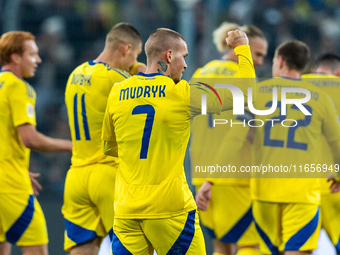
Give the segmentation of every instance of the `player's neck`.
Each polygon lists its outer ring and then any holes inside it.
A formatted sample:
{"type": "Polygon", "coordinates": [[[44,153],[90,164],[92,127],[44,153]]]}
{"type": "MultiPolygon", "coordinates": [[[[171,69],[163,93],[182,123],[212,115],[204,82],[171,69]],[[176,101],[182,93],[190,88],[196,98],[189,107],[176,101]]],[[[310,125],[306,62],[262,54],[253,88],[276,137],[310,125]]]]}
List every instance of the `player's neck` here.
{"type": "Polygon", "coordinates": [[[113,52],[104,51],[93,61],[96,63],[101,62],[107,64],[112,68],[116,68],[124,70],[123,69],[123,67],[120,63],[120,57],[117,51],[113,52]]]}
{"type": "Polygon", "coordinates": [[[301,73],[296,70],[291,70],[287,68],[283,68],[285,69],[282,69],[280,73],[280,77],[283,77],[295,79],[300,79],[301,77],[301,73]]]}
{"type": "Polygon", "coordinates": [[[149,63],[148,61],[147,67],[145,73],[147,74],[154,73],[158,73],[163,75],[171,77],[170,76],[170,68],[168,64],[167,64],[163,61],[156,61],[149,63]]]}
{"type": "Polygon", "coordinates": [[[314,73],[323,74],[332,75],[332,70],[330,68],[326,67],[318,67],[314,72],[314,73]]]}
{"type": "Polygon", "coordinates": [[[11,72],[18,77],[18,78],[23,79],[20,68],[19,67],[12,64],[5,64],[7,65],[3,65],[1,69],[1,71],[9,71],[11,72]]]}
{"type": "Polygon", "coordinates": [[[238,58],[234,51],[232,50],[229,51],[229,52],[222,56],[222,59],[225,60],[230,60],[235,62],[238,63],[238,58]]]}

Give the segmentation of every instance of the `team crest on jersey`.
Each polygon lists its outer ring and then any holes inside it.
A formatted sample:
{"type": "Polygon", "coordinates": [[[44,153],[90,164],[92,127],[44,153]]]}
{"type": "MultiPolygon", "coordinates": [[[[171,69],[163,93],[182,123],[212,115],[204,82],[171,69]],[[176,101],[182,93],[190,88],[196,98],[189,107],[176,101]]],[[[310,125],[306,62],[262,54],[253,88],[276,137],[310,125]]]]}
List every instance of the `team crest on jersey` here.
{"type": "Polygon", "coordinates": [[[34,116],[34,106],[32,104],[28,103],[27,104],[27,116],[31,118],[35,117],[34,116]]]}

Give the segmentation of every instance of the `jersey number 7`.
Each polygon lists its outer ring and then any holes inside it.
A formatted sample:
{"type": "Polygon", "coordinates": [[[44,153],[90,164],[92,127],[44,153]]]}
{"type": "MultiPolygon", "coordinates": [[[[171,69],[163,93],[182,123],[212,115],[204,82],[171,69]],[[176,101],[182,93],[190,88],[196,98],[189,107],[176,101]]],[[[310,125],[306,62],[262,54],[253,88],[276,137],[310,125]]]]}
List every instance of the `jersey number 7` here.
{"type": "Polygon", "coordinates": [[[141,150],[140,155],[140,159],[146,159],[147,157],[149,146],[150,138],[154,120],[155,110],[153,106],[151,105],[138,105],[134,109],[133,108],[132,115],[139,114],[147,114],[145,124],[142,140],[141,150]]]}

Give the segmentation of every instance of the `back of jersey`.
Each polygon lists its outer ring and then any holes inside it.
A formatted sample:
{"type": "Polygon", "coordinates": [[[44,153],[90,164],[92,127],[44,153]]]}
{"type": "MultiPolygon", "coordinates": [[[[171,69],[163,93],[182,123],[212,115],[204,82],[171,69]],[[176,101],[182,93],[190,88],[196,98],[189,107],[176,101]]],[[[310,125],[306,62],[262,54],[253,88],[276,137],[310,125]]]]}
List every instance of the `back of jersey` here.
{"type": "Polygon", "coordinates": [[[108,162],[113,164],[117,164],[117,159],[112,157],[105,156],[101,147],[101,137],[102,123],[104,115],[108,96],[113,85],[129,77],[129,74],[119,69],[114,69],[104,63],[97,63],[90,61],[79,66],[73,71],[68,80],[65,95],[65,100],[67,108],[73,145],[72,158],[72,166],[83,166],[95,163],[101,163],[108,162]]]}
{"type": "Polygon", "coordinates": [[[110,94],[103,126],[103,133],[102,140],[107,141],[116,141],[118,145],[118,154],[120,163],[117,175],[115,203],[115,218],[164,218],[181,214],[196,209],[195,202],[186,182],[183,165],[184,158],[190,131],[190,93],[188,84],[185,80],[175,84],[171,78],[156,73],[154,74],[140,74],[115,85],[110,94]]]}
{"type": "MultiPolygon", "coordinates": [[[[286,78],[275,78],[257,84],[257,95],[255,105],[255,109],[262,110],[269,109],[273,103],[273,88],[277,88],[278,92],[278,104],[275,112],[269,115],[256,115],[256,119],[262,120],[264,124],[261,128],[255,128],[255,135],[253,145],[253,155],[254,165],[260,167],[266,166],[268,171],[276,167],[276,170],[271,177],[279,176],[284,178],[280,178],[270,179],[266,178],[260,179],[253,179],[252,194],[253,199],[272,202],[305,203],[319,203],[320,195],[320,188],[318,179],[311,178],[311,172],[305,171],[305,164],[310,168],[312,163],[316,165],[322,163],[321,158],[322,138],[324,135],[329,143],[340,138],[340,130],[335,115],[336,110],[327,94],[318,88],[304,81],[286,78]],[[280,101],[282,88],[292,88],[297,87],[307,89],[311,94],[311,99],[302,105],[312,115],[306,115],[294,104],[288,104],[286,107],[287,114],[282,116],[281,112],[283,108],[280,101]],[[278,170],[285,167],[287,171],[278,170]],[[300,178],[290,178],[292,177],[302,177],[300,178]]],[[[300,99],[306,97],[303,93],[287,93],[287,98],[294,99],[300,99]]]]}

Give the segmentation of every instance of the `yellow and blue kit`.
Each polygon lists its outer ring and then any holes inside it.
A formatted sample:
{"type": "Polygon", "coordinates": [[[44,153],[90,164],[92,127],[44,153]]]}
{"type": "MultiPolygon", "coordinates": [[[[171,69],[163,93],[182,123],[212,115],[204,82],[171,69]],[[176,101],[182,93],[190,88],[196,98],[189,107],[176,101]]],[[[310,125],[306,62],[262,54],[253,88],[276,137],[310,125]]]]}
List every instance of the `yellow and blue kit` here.
{"type": "MultiPolygon", "coordinates": [[[[340,252],[340,229],[336,226],[339,226],[340,222],[340,215],[338,214],[340,207],[340,193],[336,193],[334,194],[330,193],[329,188],[330,183],[325,179],[320,179],[321,189],[321,206],[320,204],[322,222],[321,227],[324,228],[328,236],[335,247],[338,255],[340,252]]],[[[302,75],[302,79],[303,79],[325,91],[333,100],[335,104],[338,113],[339,113],[340,105],[339,97],[340,95],[340,78],[334,75],[325,74],[319,73],[314,73],[312,74],[306,74],[302,75]]],[[[325,138],[323,136],[322,163],[329,166],[335,164],[331,148],[329,146],[325,138]]]]}
{"type": "MultiPolygon", "coordinates": [[[[336,110],[328,95],[320,89],[300,79],[295,79],[280,77],[258,83],[255,104],[255,109],[262,110],[270,108],[273,102],[273,88],[277,88],[279,99],[281,98],[281,89],[297,87],[307,89],[311,94],[311,99],[303,105],[312,115],[304,115],[295,104],[287,104],[287,115],[281,115],[281,101],[279,100],[275,111],[269,115],[256,115],[255,118],[262,120],[265,124],[259,128],[255,128],[252,159],[254,165],[288,166],[293,165],[318,164],[322,161],[321,153],[322,139],[323,135],[329,143],[340,140],[340,131],[336,117],[336,110]],[[284,126],[280,125],[284,122],[284,126]]],[[[302,173],[301,178],[292,178],[288,175],[284,178],[252,178],[251,183],[251,193],[253,201],[253,213],[256,227],[261,238],[260,245],[261,251],[266,254],[276,254],[280,251],[294,250],[309,251],[316,248],[320,226],[320,207],[320,184],[318,178],[306,178],[309,173],[302,173]]],[[[303,93],[288,93],[287,98],[297,99],[305,97],[303,93]]]]}
{"type": "MultiPolygon", "coordinates": [[[[193,101],[191,93],[200,93],[183,80],[175,84],[171,78],[156,73],[152,74],[140,74],[116,84],[110,94],[103,125],[102,137],[105,154],[119,157],[120,162],[116,180],[114,235],[112,251],[114,255],[119,246],[128,254],[148,254],[153,246],[160,255],[175,249],[182,254],[205,254],[203,235],[199,227],[195,201],[188,187],[184,172],[183,163],[190,132],[190,118],[201,112],[200,98],[193,101]],[[153,238],[154,233],[160,227],[171,224],[172,220],[176,221],[180,219],[179,226],[169,227],[167,236],[153,238]],[[136,246],[131,243],[131,237],[135,237],[136,246]],[[158,239],[162,238],[164,245],[158,239]],[[149,242],[144,241],[147,237],[149,242]]],[[[239,46],[237,50],[240,55],[243,71],[247,70],[251,73],[250,77],[255,77],[249,46],[239,46]]],[[[227,93],[221,93],[223,106],[214,105],[209,109],[208,113],[218,113],[222,110],[232,109],[231,95],[227,93]]]]}
{"type": "MultiPolygon", "coordinates": [[[[212,187],[212,195],[207,211],[200,211],[200,216],[202,223],[207,229],[210,236],[226,243],[236,243],[240,246],[247,246],[257,244],[257,235],[253,221],[251,206],[250,191],[250,178],[231,178],[225,175],[225,178],[212,178],[208,179],[214,184],[212,187]],[[233,203],[233,207],[229,206],[233,203]]],[[[218,115],[209,114],[197,116],[193,121],[191,128],[192,133],[190,150],[192,169],[196,166],[207,166],[212,165],[227,166],[229,165],[234,166],[238,169],[242,166],[251,166],[251,144],[246,138],[250,129],[248,125],[219,125],[213,126],[213,119],[224,119],[236,123],[251,120],[253,115],[247,110],[245,115],[233,115],[233,111],[225,111],[218,115]]],[[[230,60],[213,60],[201,68],[196,71],[192,78],[199,80],[199,78],[249,78],[239,76],[239,64],[230,60]]],[[[193,183],[199,187],[207,179],[199,178],[193,178],[193,183]]]]}
{"type": "Polygon", "coordinates": [[[30,178],[28,173],[30,150],[25,147],[17,130],[18,126],[26,124],[36,125],[35,104],[36,98],[36,94],[33,88],[26,82],[19,78],[9,71],[0,71],[0,138],[1,142],[0,151],[0,202],[1,206],[0,215],[0,242],[6,241],[19,246],[25,246],[40,245],[48,243],[48,239],[45,218],[40,206],[33,194],[30,178]]]}
{"type": "Polygon", "coordinates": [[[67,174],[65,186],[64,199],[64,204],[62,210],[65,220],[65,239],[64,248],[68,251],[74,246],[85,242],[97,237],[105,237],[109,232],[112,237],[112,228],[114,213],[113,208],[115,177],[118,165],[118,158],[104,155],[101,146],[101,132],[108,96],[114,84],[131,76],[128,73],[119,69],[112,68],[105,63],[89,61],[77,67],[71,74],[68,80],[65,93],[65,100],[67,108],[73,145],[72,156],[72,165],[67,174]]]}

